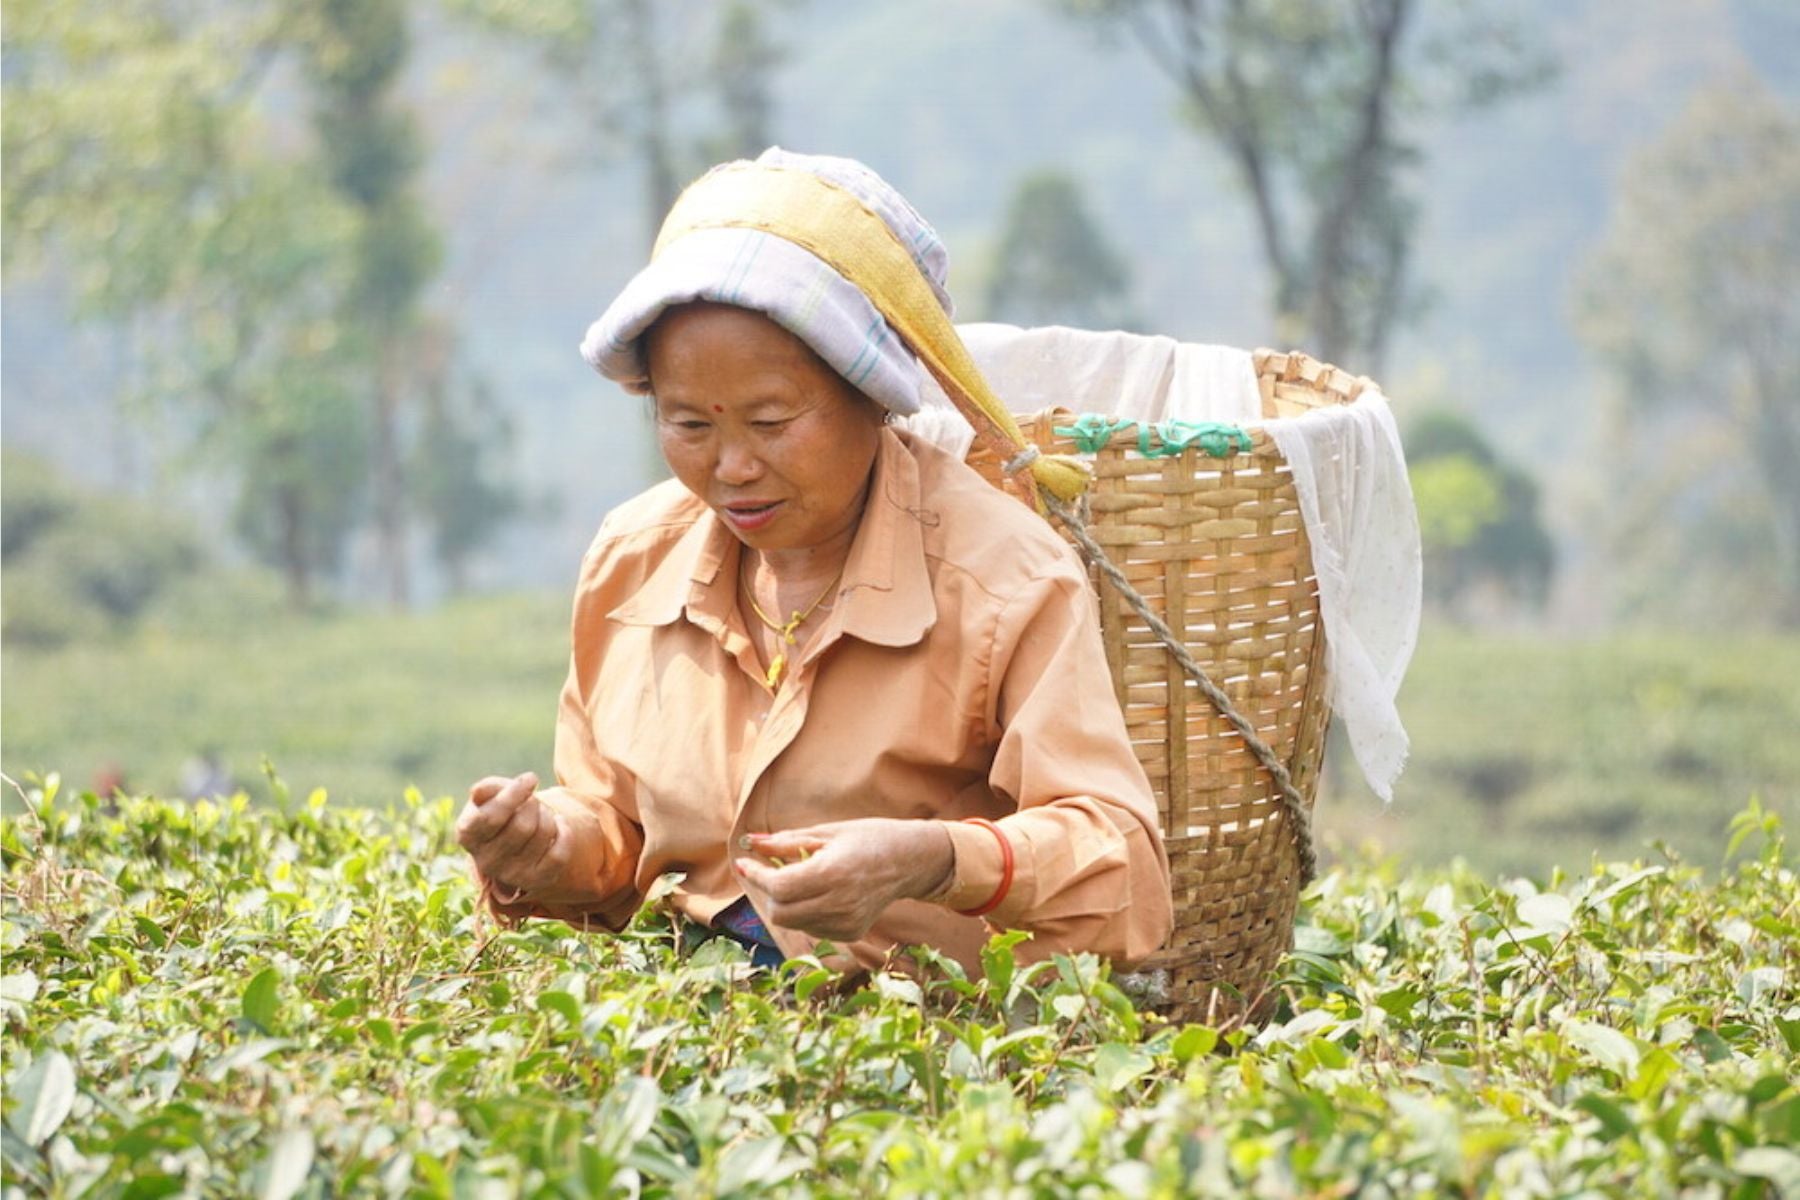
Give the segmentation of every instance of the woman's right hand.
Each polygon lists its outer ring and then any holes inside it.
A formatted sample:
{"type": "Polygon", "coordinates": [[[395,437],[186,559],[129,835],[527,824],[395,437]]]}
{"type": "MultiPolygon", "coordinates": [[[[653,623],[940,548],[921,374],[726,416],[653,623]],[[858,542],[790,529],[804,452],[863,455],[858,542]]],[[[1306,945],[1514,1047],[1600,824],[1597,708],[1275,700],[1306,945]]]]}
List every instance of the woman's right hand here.
{"type": "Polygon", "coordinates": [[[536,795],[538,781],[535,773],[527,772],[513,778],[487,777],[474,784],[456,825],[457,842],[469,853],[483,878],[526,895],[552,888],[561,880],[568,858],[571,840],[563,817],[536,795]]]}

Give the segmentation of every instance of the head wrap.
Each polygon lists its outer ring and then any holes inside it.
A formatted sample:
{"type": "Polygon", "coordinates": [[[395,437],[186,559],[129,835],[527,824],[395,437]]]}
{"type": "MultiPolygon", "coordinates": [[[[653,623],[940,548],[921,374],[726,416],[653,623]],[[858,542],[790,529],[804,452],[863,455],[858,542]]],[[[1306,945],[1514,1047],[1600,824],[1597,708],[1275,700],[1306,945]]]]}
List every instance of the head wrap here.
{"type": "Polygon", "coordinates": [[[682,192],[664,223],[649,265],[589,331],[583,353],[597,369],[639,392],[649,387],[638,340],[668,306],[701,298],[758,310],[793,332],[844,378],[897,415],[918,410],[923,367],[970,423],[978,440],[1001,456],[1005,486],[1039,508],[1045,492],[1067,502],[1083,492],[1092,473],[1074,456],[1041,454],[988,384],[953,326],[942,282],[947,259],[935,234],[899,195],[864,167],[846,160],[791,156],[772,150],[755,162],[740,161],[716,167],[682,192]]]}
{"type": "MultiPolygon", "coordinates": [[[[807,343],[823,361],[853,385],[898,416],[917,412],[923,374],[916,358],[861,289],[807,249],[764,228],[705,227],[677,231],[673,226],[679,204],[648,266],[638,273],[587,332],[580,351],[593,368],[634,392],[647,392],[650,383],[639,339],[666,308],[700,299],[759,311],[807,343]]],[[[911,257],[948,319],[954,308],[945,287],[949,256],[935,231],[897,191],[866,166],[846,158],[796,154],[771,147],[753,165],[807,172],[846,190],[882,220],[911,257]]],[[[739,162],[716,167],[693,186],[701,191],[717,175],[751,165],[739,162]]]]}

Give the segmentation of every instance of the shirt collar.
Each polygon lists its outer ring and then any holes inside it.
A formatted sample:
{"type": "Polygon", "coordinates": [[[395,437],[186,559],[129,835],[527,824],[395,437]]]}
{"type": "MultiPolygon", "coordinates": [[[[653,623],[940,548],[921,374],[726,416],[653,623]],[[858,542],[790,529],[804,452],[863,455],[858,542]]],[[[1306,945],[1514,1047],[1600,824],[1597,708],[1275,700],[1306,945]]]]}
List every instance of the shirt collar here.
{"type": "Polygon", "coordinates": [[[933,625],[937,614],[925,555],[923,531],[926,524],[936,524],[941,516],[922,507],[918,464],[911,444],[893,429],[884,429],[863,517],[846,563],[841,606],[842,632],[873,644],[896,647],[916,644],[933,625]]]}
{"type": "MultiPolygon", "coordinates": [[[[936,621],[936,608],[925,557],[923,528],[940,520],[939,514],[921,507],[919,469],[911,447],[895,430],[883,429],[864,512],[845,565],[838,618],[841,632],[873,644],[898,647],[917,643],[936,621]]],[[[695,625],[721,636],[735,601],[739,541],[709,507],[703,511],[641,587],[609,613],[609,618],[633,625],[667,625],[684,615],[695,625]]]]}

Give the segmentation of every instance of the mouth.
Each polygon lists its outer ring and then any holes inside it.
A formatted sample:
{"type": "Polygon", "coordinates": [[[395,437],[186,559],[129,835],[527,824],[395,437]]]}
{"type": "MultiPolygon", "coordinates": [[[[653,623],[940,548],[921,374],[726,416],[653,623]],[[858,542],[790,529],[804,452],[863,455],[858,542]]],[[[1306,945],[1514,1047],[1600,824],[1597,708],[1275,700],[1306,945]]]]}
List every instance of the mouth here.
{"type": "Polygon", "coordinates": [[[782,501],[758,502],[745,502],[728,503],[720,507],[719,512],[736,528],[742,530],[751,530],[761,527],[774,518],[781,506],[782,501]]]}

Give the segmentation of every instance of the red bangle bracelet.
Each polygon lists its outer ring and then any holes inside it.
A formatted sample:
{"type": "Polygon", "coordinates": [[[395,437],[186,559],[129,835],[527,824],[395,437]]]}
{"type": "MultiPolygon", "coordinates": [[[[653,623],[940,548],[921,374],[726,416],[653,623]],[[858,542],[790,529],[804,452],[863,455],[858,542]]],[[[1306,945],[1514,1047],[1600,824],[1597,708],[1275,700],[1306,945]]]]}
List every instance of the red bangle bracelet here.
{"type": "Polygon", "coordinates": [[[975,908],[955,911],[960,915],[971,917],[983,916],[997,908],[1009,892],[1014,879],[1015,867],[1014,852],[1009,840],[996,824],[984,818],[966,818],[964,823],[982,826],[991,832],[999,842],[1002,855],[1002,877],[997,889],[985,904],[975,908]]]}

